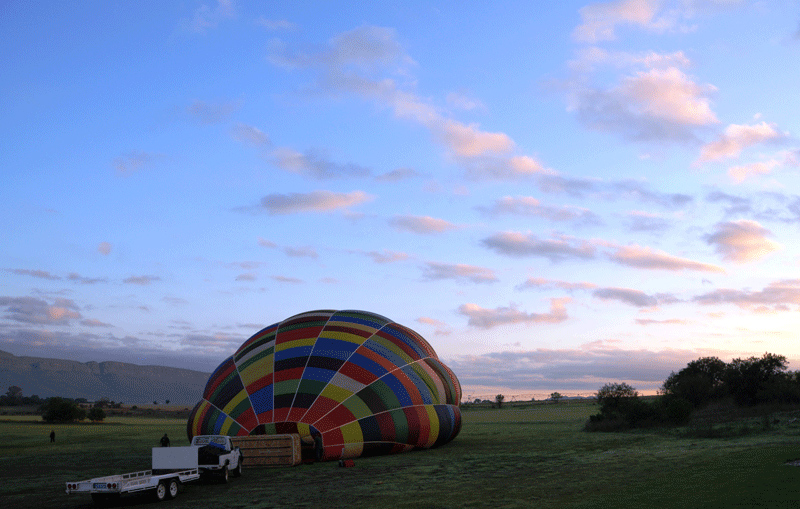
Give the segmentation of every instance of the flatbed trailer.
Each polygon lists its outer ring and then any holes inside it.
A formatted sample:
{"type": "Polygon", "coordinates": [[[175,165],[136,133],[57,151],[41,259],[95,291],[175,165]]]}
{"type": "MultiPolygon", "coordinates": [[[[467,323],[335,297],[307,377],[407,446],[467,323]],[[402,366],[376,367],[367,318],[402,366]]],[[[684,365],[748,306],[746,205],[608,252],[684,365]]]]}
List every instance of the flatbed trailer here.
{"type": "Polygon", "coordinates": [[[66,483],[66,494],[89,493],[95,502],[104,502],[118,498],[123,494],[155,490],[155,496],[160,501],[175,498],[178,493],[179,485],[200,479],[200,470],[196,468],[190,468],[185,470],[154,474],[152,470],[147,470],[95,478],[87,480],[66,483]]]}
{"type": "Polygon", "coordinates": [[[158,501],[176,498],[179,486],[200,479],[202,474],[213,474],[228,483],[230,473],[237,478],[242,472],[241,451],[231,443],[230,437],[222,435],[201,435],[194,438],[190,446],[183,447],[153,447],[151,469],[66,483],[66,494],[89,493],[95,502],[99,504],[117,499],[123,494],[153,490],[158,501]]]}

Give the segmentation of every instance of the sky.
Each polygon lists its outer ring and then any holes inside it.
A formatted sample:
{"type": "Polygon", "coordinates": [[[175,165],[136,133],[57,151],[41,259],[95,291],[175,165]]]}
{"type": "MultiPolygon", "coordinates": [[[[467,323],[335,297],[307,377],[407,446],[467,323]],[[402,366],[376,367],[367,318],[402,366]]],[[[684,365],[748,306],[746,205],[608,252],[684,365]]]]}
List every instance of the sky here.
{"type": "Polygon", "coordinates": [[[670,0],[453,2],[246,2],[237,0],[157,2],[20,2],[0,2],[0,176],[0,349],[18,355],[175,366],[210,372],[258,329],[313,309],[359,309],[377,313],[420,332],[459,378],[466,398],[540,399],[554,393],[589,396],[607,382],[627,382],[644,394],[654,394],[668,375],[700,357],[741,358],[769,352],[787,356],[790,369],[800,369],[800,7],[792,0],[670,0]]]}

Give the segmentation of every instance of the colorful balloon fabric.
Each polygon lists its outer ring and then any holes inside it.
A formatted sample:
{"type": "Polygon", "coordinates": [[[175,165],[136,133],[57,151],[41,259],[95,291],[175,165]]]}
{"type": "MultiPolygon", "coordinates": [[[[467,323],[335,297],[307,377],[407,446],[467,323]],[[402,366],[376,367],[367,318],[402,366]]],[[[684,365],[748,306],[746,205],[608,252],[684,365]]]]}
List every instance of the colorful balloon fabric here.
{"type": "Polygon", "coordinates": [[[430,344],[417,333],[380,315],[362,311],[320,310],[299,314],[263,329],[251,337],[211,375],[201,400],[192,411],[186,428],[189,438],[199,434],[223,434],[233,436],[298,433],[308,441],[321,434],[325,460],[391,453],[435,447],[450,441],[459,433],[461,425],[460,401],[461,387],[454,373],[440,361],[430,344]]]}

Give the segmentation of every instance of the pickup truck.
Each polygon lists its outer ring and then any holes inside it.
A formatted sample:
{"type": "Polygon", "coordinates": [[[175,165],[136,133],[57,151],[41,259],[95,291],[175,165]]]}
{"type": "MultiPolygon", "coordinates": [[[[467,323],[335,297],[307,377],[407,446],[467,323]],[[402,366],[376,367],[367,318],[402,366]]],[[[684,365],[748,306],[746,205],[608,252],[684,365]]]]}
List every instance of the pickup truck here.
{"type": "Polygon", "coordinates": [[[66,494],[89,493],[97,504],[107,503],[119,498],[123,494],[153,490],[156,499],[160,501],[176,497],[180,485],[196,481],[203,475],[218,475],[224,482],[228,482],[230,474],[237,477],[242,474],[241,455],[238,447],[233,447],[229,437],[221,435],[201,435],[194,437],[191,446],[181,447],[153,447],[152,452],[152,469],[66,483],[66,494]]]}
{"type": "Polygon", "coordinates": [[[223,435],[198,435],[193,438],[191,447],[198,447],[198,467],[203,473],[212,475],[218,473],[221,478],[224,482],[228,482],[230,474],[236,477],[241,476],[242,466],[242,458],[240,449],[232,444],[230,437],[223,435]]]}

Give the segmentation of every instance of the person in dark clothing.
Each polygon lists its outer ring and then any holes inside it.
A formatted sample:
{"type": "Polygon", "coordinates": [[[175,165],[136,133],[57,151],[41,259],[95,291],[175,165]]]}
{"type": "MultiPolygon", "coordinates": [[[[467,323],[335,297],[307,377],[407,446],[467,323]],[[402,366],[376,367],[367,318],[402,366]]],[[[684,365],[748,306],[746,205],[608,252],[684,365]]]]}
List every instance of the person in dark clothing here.
{"type": "Polygon", "coordinates": [[[50,437],[50,442],[53,443],[55,442],[55,431],[53,430],[51,430],[50,437]]]}
{"type": "Polygon", "coordinates": [[[170,439],[169,439],[167,434],[165,433],[163,437],[161,438],[160,442],[162,447],[170,447],[170,439]]]}
{"type": "Polygon", "coordinates": [[[314,444],[315,448],[315,457],[316,461],[320,461],[322,459],[324,452],[323,442],[321,434],[317,430],[313,435],[314,444]]]}

